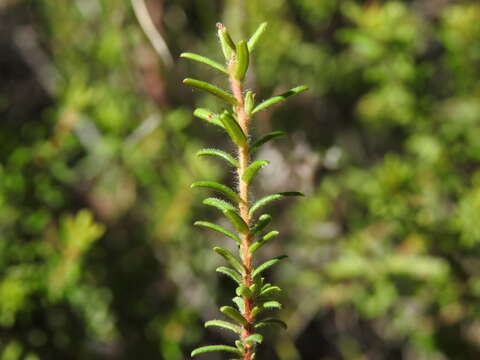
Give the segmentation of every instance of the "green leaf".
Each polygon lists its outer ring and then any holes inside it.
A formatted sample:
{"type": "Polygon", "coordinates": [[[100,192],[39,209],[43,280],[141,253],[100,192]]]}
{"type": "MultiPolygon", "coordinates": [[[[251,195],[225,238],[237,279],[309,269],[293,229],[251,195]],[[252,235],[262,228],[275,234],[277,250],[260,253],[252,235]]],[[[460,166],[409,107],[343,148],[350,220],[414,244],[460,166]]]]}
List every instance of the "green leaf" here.
{"type": "Polygon", "coordinates": [[[261,291],[260,295],[265,297],[272,296],[280,292],[281,292],[281,288],[277,286],[271,286],[261,291]]]}
{"type": "Polygon", "coordinates": [[[286,255],[282,255],[269,260],[265,262],[256,268],[255,269],[252,273],[252,277],[254,277],[256,276],[270,267],[274,265],[280,261],[288,257],[286,255]]]}
{"type": "Polygon", "coordinates": [[[232,39],[225,26],[221,23],[217,23],[217,31],[220,42],[222,49],[224,55],[226,60],[230,60],[230,59],[235,51],[235,45],[232,39]]]}
{"type": "Polygon", "coordinates": [[[234,77],[241,82],[244,78],[248,69],[249,63],[249,52],[247,42],[244,40],[240,40],[236,45],[236,61],[234,71],[234,77]]]}
{"type": "Polygon", "coordinates": [[[256,44],[262,35],[265,31],[267,26],[267,22],[262,22],[252,36],[250,38],[248,41],[248,48],[250,52],[255,48],[256,44]]]}
{"type": "Polygon", "coordinates": [[[254,253],[256,251],[260,248],[272,238],[278,235],[280,233],[277,231],[272,231],[267,234],[263,236],[260,240],[250,245],[249,249],[250,253],[254,253]]]}
{"type": "Polygon", "coordinates": [[[286,132],[279,131],[275,131],[268,134],[262,137],[258,140],[253,143],[250,147],[250,153],[253,153],[257,151],[261,146],[267,142],[276,138],[282,137],[286,135],[286,132]]]}
{"type": "Polygon", "coordinates": [[[274,326],[279,326],[285,329],[287,328],[287,327],[286,323],[281,320],[274,318],[267,318],[263,319],[257,323],[256,323],[254,327],[257,329],[262,327],[276,325],[274,326]]]}
{"type": "Polygon", "coordinates": [[[214,113],[207,109],[201,108],[197,108],[194,112],[193,114],[194,116],[211,123],[218,126],[222,128],[225,128],[220,120],[219,115],[214,113]]]}
{"type": "Polygon", "coordinates": [[[242,329],[238,326],[229,322],[221,320],[214,319],[214,320],[207,321],[205,324],[205,327],[209,327],[214,326],[224,328],[226,329],[234,332],[240,334],[241,330],[242,329]]]}
{"type": "Polygon", "coordinates": [[[242,180],[249,184],[261,168],[270,163],[269,161],[265,160],[259,160],[252,162],[245,170],[242,176],[242,180]]]}
{"type": "Polygon", "coordinates": [[[248,226],[238,213],[236,211],[228,210],[228,209],[224,211],[224,215],[228,218],[237,231],[243,234],[248,234],[249,230],[248,226]]]}
{"type": "Polygon", "coordinates": [[[243,296],[249,298],[253,297],[251,296],[253,295],[251,290],[246,286],[242,285],[236,288],[236,294],[239,296],[243,296]]]}
{"type": "Polygon", "coordinates": [[[255,104],[255,94],[251,91],[247,91],[245,97],[245,102],[244,107],[245,113],[249,116],[250,116],[252,111],[255,104]]]}
{"type": "Polygon", "coordinates": [[[282,304],[277,301],[267,301],[263,303],[262,306],[267,309],[280,309],[282,308],[282,304]]]}
{"type": "Polygon", "coordinates": [[[244,267],[241,263],[232,253],[225,249],[220,247],[214,247],[213,250],[218,254],[224,258],[229,264],[241,274],[243,273],[244,269],[244,267]]]}
{"type": "Polygon", "coordinates": [[[247,325],[248,323],[248,321],[241,315],[239,311],[234,308],[230,306],[224,306],[220,308],[220,311],[229,317],[233,320],[243,325],[247,325]]]}
{"type": "MultiPolygon", "coordinates": [[[[226,152],[223,151],[218,149],[201,149],[195,154],[198,156],[215,156],[221,158],[225,160],[233,166],[233,167],[238,168],[239,165],[237,160],[231,155],[226,152]]],[[[223,123],[222,126],[223,128],[223,123]]]]}
{"type": "Polygon", "coordinates": [[[228,75],[228,71],[227,70],[224,66],[217,62],[201,55],[193,53],[187,52],[180,54],[180,58],[185,58],[199,62],[210,66],[228,75]]]}
{"type": "Polygon", "coordinates": [[[260,334],[256,333],[247,337],[245,340],[246,343],[256,343],[261,344],[263,340],[263,336],[260,334]]]}
{"type": "Polygon", "coordinates": [[[227,186],[216,182],[210,181],[199,181],[191,184],[191,188],[195,188],[200,187],[213,189],[215,191],[219,192],[223,194],[231,200],[237,203],[241,202],[242,201],[239,195],[233,190],[227,186]]]}
{"type": "Polygon", "coordinates": [[[279,95],[272,97],[262,102],[258,105],[256,106],[252,112],[252,114],[254,114],[259,111],[263,110],[273,105],[285,100],[287,98],[291,96],[302,92],[308,89],[308,87],[303,85],[301,86],[295,87],[288,91],[279,95]]]}
{"type": "Polygon", "coordinates": [[[271,215],[267,214],[262,214],[255,225],[252,229],[251,233],[254,235],[260,232],[270,223],[272,218],[271,215]]]}
{"type": "Polygon", "coordinates": [[[224,112],[220,117],[220,119],[225,129],[229,135],[233,142],[239,146],[243,146],[247,143],[247,139],[243,131],[238,123],[228,112],[224,112]]]}
{"type": "Polygon", "coordinates": [[[236,347],[243,353],[244,351],[244,347],[241,341],[237,340],[235,342],[236,347]]]}
{"type": "Polygon", "coordinates": [[[278,193],[269,195],[262,198],[254,203],[254,205],[250,208],[249,215],[253,215],[255,211],[273,201],[282,199],[286,197],[295,196],[304,196],[304,194],[300,192],[281,192],[283,193],[278,193]]]}
{"type": "Polygon", "coordinates": [[[233,353],[237,355],[241,355],[243,353],[235,347],[224,345],[207,345],[209,346],[205,346],[197,348],[191,352],[191,356],[193,357],[204,353],[218,351],[223,351],[233,353]]]}
{"type": "Polygon", "coordinates": [[[215,207],[216,208],[223,212],[226,210],[229,210],[236,211],[236,208],[230,203],[220,199],[214,198],[208,198],[204,200],[203,199],[203,204],[215,207]]]}
{"type": "Polygon", "coordinates": [[[189,78],[183,80],[184,84],[206,91],[233,105],[237,105],[237,101],[234,96],[222,89],[212,84],[202,81],[195,79],[189,78]]]}
{"type": "Polygon", "coordinates": [[[221,233],[234,240],[240,245],[241,245],[241,241],[239,237],[235,234],[219,225],[210,222],[204,221],[197,221],[193,224],[196,226],[199,226],[208,228],[216,231],[221,233]]]}
{"type": "Polygon", "coordinates": [[[244,313],[245,309],[245,304],[243,298],[237,296],[232,299],[232,300],[236,305],[238,309],[241,313],[244,313]]]}
{"type": "Polygon", "coordinates": [[[240,275],[233,269],[227,267],[221,266],[216,269],[217,272],[224,274],[228,276],[241,286],[242,283],[242,279],[240,275]]]}

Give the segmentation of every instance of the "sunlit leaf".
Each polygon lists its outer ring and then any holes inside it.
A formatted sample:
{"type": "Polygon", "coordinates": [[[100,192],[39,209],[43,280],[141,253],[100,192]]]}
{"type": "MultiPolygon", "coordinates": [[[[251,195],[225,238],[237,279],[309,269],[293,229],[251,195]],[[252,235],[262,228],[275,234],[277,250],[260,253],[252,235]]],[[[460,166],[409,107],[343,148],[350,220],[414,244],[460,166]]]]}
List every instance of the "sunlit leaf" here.
{"type": "MultiPolygon", "coordinates": [[[[221,158],[225,160],[234,167],[237,168],[238,166],[238,162],[233,156],[226,152],[218,149],[201,149],[195,154],[198,156],[215,156],[221,158]]],[[[223,123],[222,126],[223,128],[223,123]]]]}
{"type": "Polygon", "coordinates": [[[241,315],[239,311],[234,308],[230,306],[224,306],[220,308],[220,311],[229,317],[233,320],[243,325],[247,325],[248,323],[248,321],[241,315]]]}
{"type": "Polygon", "coordinates": [[[232,279],[238,284],[241,285],[242,283],[242,279],[239,273],[237,272],[233,269],[226,267],[222,266],[217,268],[216,267],[216,271],[220,273],[224,274],[228,276],[232,279]]]}
{"type": "Polygon", "coordinates": [[[255,269],[252,273],[252,277],[254,277],[258,275],[259,274],[287,257],[286,255],[283,255],[276,257],[267,261],[263,263],[259,266],[255,268],[255,269]]]}
{"type": "Polygon", "coordinates": [[[193,224],[196,226],[199,226],[208,228],[216,231],[221,233],[234,240],[240,245],[241,241],[239,237],[235,234],[219,225],[210,222],[204,221],[197,221],[193,224]]]}
{"type": "Polygon", "coordinates": [[[304,194],[300,192],[281,192],[283,193],[278,193],[269,195],[262,198],[254,203],[252,207],[250,209],[249,214],[252,215],[256,212],[255,211],[273,201],[282,199],[287,197],[296,196],[304,196],[304,194]]]}
{"type": "Polygon", "coordinates": [[[244,341],[247,343],[256,343],[261,344],[263,340],[263,336],[260,334],[256,333],[247,337],[244,341]]]}
{"type": "Polygon", "coordinates": [[[214,113],[207,109],[201,108],[197,108],[194,112],[193,114],[194,116],[211,123],[218,126],[222,128],[225,128],[220,120],[219,115],[214,113]]]}
{"type": "Polygon", "coordinates": [[[243,273],[244,269],[244,267],[238,259],[229,251],[223,248],[219,247],[214,247],[213,250],[218,254],[223,257],[226,261],[240,273],[243,273]]]}
{"type": "Polygon", "coordinates": [[[252,254],[253,253],[263,246],[266,243],[271,239],[279,234],[279,232],[277,231],[272,231],[262,237],[261,239],[251,245],[250,244],[249,250],[252,254]]]}
{"type": "Polygon", "coordinates": [[[238,123],[228,112],[224,112],[220,117],[220,119],[225,129],[229,135],[233,142],[239,146],[243,146],[247,143],[247,139],[243,131],[238,123]]]}
{"type": "Polygon", "coordinates": [[[234,96],[222,89],[212,84],[200,80],[189,78],[183,80],[184,84],[206,91],[233,105],[237,105],[237,101],[234,96]]]}
{"type": "Polygon", "coordinates": [[[235,66],[233,74],[236,79],[242,81],[246,74],[249,64],[249,52],[246,40],[240,40],[236,45],[236,59],[235,66]]]}
{"type": "Polygon", "coordinates": [[[276,131],[268,134],[262,137],[253,143],[250,147],[250,152],[253,153],[257,151],[262,145],[273,139],[285,136],[287,132],[280,131],[276,131]]]}
{"type": "Polygon", "coordinates": [[[259,111],[263,110],[273,105],[285,100],[287,98],[291,96],[302,92],[308,89],[308,87],[303,85],[301,86],[295,87],[288,91],[279,95],[272,97],[260,103],[260,104],[256,106],[252,112],[252,114],[254,114],[259,111]]]}
{"type": "Polygon", "coordinates": [[[228,74],[227,70],[224,66],[219,63],[204,56],[198,54],[187,52],[180,54],[180,58],[185,58],[193,60],[210,66],[226,74],[228,74]]]}
{"type": "Polygon", "coordinates": [[[226,321],[214,319],[215,320],[212,320],[205,322],[205,327],[212,327],[210,326],[220,327],[234,332],[239,334],[241,330],[241,328],[239,326],[226,321]]]}
{"type": "Polygon", "coordinates": [[[219,192],[223,194],[231,200],[237,203],[241,202],[241,199],[239,195],[233,190],[227,186],[216,182],[210,181],[198,181],[191,184],[191,187],[194,188],[200,187],[212,189],[213,190],[219,192]]]}
{"type": "Polygon", "coordinates": [[[209,346],[205,346],[197,348],[191,352],[191,356],[193,357],[197,355],[209,352],[220,351],[228,352],[240,355],[243,353],[235,347],[224,345],[207,345],[209,346]]]}
{"type": "Polygon", "coordinates": [[[258,219],[257,223],[254,226],[251,231],[252,235],[254,235],[260,232],[270,223],[272,218],[271,215],[267,214],[262,214],[258,219]]]}
{"type": "Polygon", "coordinates": [[[286,323],[279,319],[273,318],[266,318],[261,320],[253,326],[256,328],[259,328],[267,326],[279,326],[285,329],[287,328],[287,327],[286,323]]]}
{"type": "Polygon", "coordinates": [[[265,31],[267,27],[267,22],[262,22],[252,36],[250,38],[248,41],[248,48],[250,52],[254,49],[259,39],[260,39],[262,35],[265,31]]]}
{"type": "Polygon", "coordinates": [[[248,184],[249,184],[261,168],[269,164],[269,161],[265,160],[258,160],[253,162],[245,169],[245,170],[242,177],[242,180],[248,184]]]}
{"type": "Polygon", "coordinates": [[[226,210],[229,210],[236,211],[236,208],[232,204],[220,199],[214,198],[208,198],[204,200],[203,199],[203,204],[211,206],[216,208],[223,212],[226,210]]]}
{"type": "Polygon", "coordinates": [[[243,234],[248,234],[249,230],[249,227],[236,211],[233,211],[228,209],[224,211],[224,215],[228,218],[237,231],[243,234]]]}

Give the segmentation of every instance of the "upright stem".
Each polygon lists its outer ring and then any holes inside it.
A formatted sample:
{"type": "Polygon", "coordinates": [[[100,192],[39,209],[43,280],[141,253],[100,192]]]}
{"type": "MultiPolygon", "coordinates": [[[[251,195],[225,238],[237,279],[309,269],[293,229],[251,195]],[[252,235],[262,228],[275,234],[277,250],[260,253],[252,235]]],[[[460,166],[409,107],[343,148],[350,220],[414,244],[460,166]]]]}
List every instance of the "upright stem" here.
{"type": "MultiPolygon", "coordinates": [[[[248,141],[246,145],[238,147],[238,157],[239,165],[237,174],[238,178],[239,193],[241,200],[239,204],[240,215],[247,225],[250,227],[249,205],[248,198],[249,187],[247,182],[242,179],[244,173],[250,162],[250,154],[248,141]]],[[[235,61],[232,61],[229,66],[231,90],[237,101],[237,104],[235,109],[237,120],[245,135],[248,139],[249,133],[249,125],[250,119],[245,110],[244,105],[243,82],[236,79],[232,74],[235,61]]],[[[252,276],[251,278],[252,266],[251,254],[249,248],[251,241],[251,234],[247,234],[241,234],[241,244],[240,251],[245,271],[242,278],[244,286],[252,286],[252,276]]],[[[252,329],[253,325],[252,309],[253,309],[253,299],[243,296],[245,307],[243,315],[247,320],[248,324],[243,326],[241,337],[243,341],[253,333],[252,329]]],[[[253,346],[244,343],[245,349],[243,356],[243,360],[251,360],[253,355],[253,346]]]]}

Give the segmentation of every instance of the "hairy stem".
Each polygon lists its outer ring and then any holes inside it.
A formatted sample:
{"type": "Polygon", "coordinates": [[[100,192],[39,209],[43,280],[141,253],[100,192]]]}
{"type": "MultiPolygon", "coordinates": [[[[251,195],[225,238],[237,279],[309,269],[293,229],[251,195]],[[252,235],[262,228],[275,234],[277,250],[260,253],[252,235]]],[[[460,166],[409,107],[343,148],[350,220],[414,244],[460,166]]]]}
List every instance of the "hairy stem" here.
{"type": "MultiPolygon", "coordinates": [[[[239,165],[237,174],[238,178],[239,193],[241,200],[239,204],[240,216],[250,228],[249,204],[248,200],[249,186],[247,182],[242,179],[244,173],[250,162],[250,154],[248,141],[246,145],[238,147],[238,157],[239,165]]],[[[250,117],[245,113],[244,105],[243,82],[236,79],[233,75],[233,71],[235,60],[234,58],[229,67],[231,90],[237,101],[235,110],[238,122],[244,133],[248,139],[249,133],[249,127],[250,117]]],[[[251,235],[249,234],[241,234],[241,246],[240,251],[245,271],[243,275],[243,285],[248,286],[252,285],[252,280],[251,273],[253,269],[251,255],[249,251],[249,247],[251,242],[251,235]]],[[[252,299],[247,297],[243,297],[245,308],[243,315],[247,320],[248,324],[244,325],[241,336],[243,341],[252,334],[253,317],[251,313],[254,305],[252,299]]],[[[243,360],[251,360],[253,355],[253,346],[244,343],[245,349],[243,356],[243,360]]]]}

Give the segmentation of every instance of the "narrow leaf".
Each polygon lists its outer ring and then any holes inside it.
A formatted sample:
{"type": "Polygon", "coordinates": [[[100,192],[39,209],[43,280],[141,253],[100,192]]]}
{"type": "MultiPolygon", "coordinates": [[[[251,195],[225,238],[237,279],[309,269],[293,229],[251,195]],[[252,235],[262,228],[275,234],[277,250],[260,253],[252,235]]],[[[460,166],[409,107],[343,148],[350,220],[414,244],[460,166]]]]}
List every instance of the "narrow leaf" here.
{"type": "MultiPolygon", "coordinates": [[[[215,156],[224,159],[234,167],[237,168],[239,164],[237,160],[231,155],[226,152],[223,151],[218,149],[201,149],[195,154],[198,156],[215,156]]],[[[222,126],[223,128],[223,123],[222,126]]]]}
{"type": "Polygon", "coordinates": [[[272,296],[280,292],[281,292],[281,288],[277,286],[271,286],[267,288],[266,289],[261,291],[260,295],[263,296],[267,297],[268,296],[272,296]]]}
{"type": "Polygon", "coordinates": [[[276,138],[282,137],[286,135],[286,132],[280,131],[276,131],[268,134],[262,137],[253,143],[250,147],[250,152],[253,153],[257,151],[261,146],[267,142],[276,138]]]}
{"type": "Polygon", "coordinates": [[[238,297],[234,297],[232,300],[235,304],[240,312],[243,313],[244,313],[245,309],[245,304],[243,298],[236,296],[238,297]]]}
{"type": "Polygon", "coordinates": [[[254,326],[256,329],[259,328],[266,326],[270,326],[274,325],[279,326],[285,329],[287,328],[287,327],[286,323],[279,319],[273,318],[266,318],[264,319],[263,319],[254,326]]]}
{"type": "Polygon", "coordinates": [[[227,70],[224,66],[219,63],[204,56],[198,54],[187,52],[180,54],[180,58],[185,58],[199,62],[210,66],[226,74],[228,74],[227,70]]]}
{"type": "Polygon", "coordinates": [[[258,105],[256,106],[252,112],[252,114],[254,114],[259,111],[263,110],[273,105],[285,100],[287,98],[291,96],[302,92],[308,89],[308,87],[303,85],[301,86],[295,87],[288,91],[279,95],[272,97],[262,102],[258,105]]]}
{"type": "Polygon", "coordinates": [[[247,325],[248,323],[248,321],[241,315],[239,311],[234,308],[230,306],[224,306],[220,308],[220,311],[229,317],[233,320],[238,322],[243,325],[247,325]]]}
{"type": "Polygon", "coordinates": [[[242,180],[249,184],[261,168],[270,163],[266,160],[257,160],[252,163],[246,168],[244,173],[242,177],[242,180]]]}
{"type": "Polygon", "coordinates": [[[236,288],[236,294],[239,296],[243,296],[249,298],[253,297],[252,296],[252,291],[246,286],[242,285],[236,288]]]}
{"type": "Polygon", "coordinates": [[[247,337],[245,340],[246,343],[256,343],[261,344],[263,340],[263,336],[260,334],[256,333],[247,337]]]}
{"type": "Polygon", "coordinates": [[[280,309],[282,308],[282,304],[277,301],[267,301],[263,303],[262,306],[267,309],[280,309]]]}
{"type": "Polygon", "coordinates": [[[245,113],[249,116],[250,116],[255,104],[255,94],[251,91],[247,91],[245,97],[245,102],[244,107],[245,113]]]}
{"type": "Polygon", "coordinates": [[[233,211],[228,209],[224,211],[224,215],[228,218],[237,231],[243,234],[247,234],[249,231],[249,227],[236,211],[233,211]]]}
{"type": "Polygon", "coordinates": [[[239,334],[241,330],[239,326],[236,325],[226,321],[220,320],[218,320],[214,319],[216,320],[211,320],[206,322],[205,325],[206,329],[208,327],[214,326],[224,328],[228,330],[232,331],[239,334]]]}
{"type": "Polygon", "coordinates": [[[240,273],[243,273],[244,269],[243,265],[241,263],[232,253],[225,249],[220,247],[214,247],[213,250],[218,254],[224,258],[228,263],[240,273]]]}
{"type": "Polygon", "coordinates": [[[235,45],[232,39],[225,26],[221,23],[217,23],[217,31],[221,46],[226,60],[230,60],[230,59],[235,51],[235,45]]]}
{"type": "Polygon", "coordinates": [[[211,123],[218,126],[222,128],[225,128],[220,120],[219,115],[212,112],[207,109],[201,108],[197,108],[194,112],[193,114],[194,116],[211,123]]]}
{"type": "Polygon", "coordinates": [[[220,120],[233,142],[239,146],[243,146],[247,143],[247,139],[243,131],[238,123],[228,112],[224,112],[220,117],[220,120]]]}
{"type": "Polygon", "coordinates": [[[208,198],[204,200],[203,199],[203,204],[215,207],[216,208],[223,212],[223,211],[228,210],[236,211],[236,209],[231,203],[215,198],[208,198]]]}
{"type": "Polygon", "coordinates": [[[235,347],[224,345],[207,345],[209,346],[205,346],[197,348],[191,352],[191,356],[193,357],[204,353],[218,351],[223,351],[233,353],[237,355],[241,355],[243,353],[235,347]]]}
{"type": "Polygon", "coordinates": [[[219,192],[223,194],[231,200],[237,203],[241,202],[241,199],[239,195],[233,190],[227,186],[216,182],[210,181],[199,181],[191,184],[191,188],[201,187],[205,188],[209,188],[215,191],[219,192]]]}
{"type": "Polygon", "coordinates": [[[242,279],[240,275],[233,269],[227,267],[221,266],[216,269],[217,272],[224,274],[228,276],[241,286],[242,283],[242,279]]]}
{"type": "Polygon", "coordinates": [[[282,199],[286,197],[293,196],[304,196],[304,194],[300,192],[281,192],[283,193],[278,193],[269,195],[262,198],[254,203],[249,212],[250,215],[253,215],[255,211],[273,201],[282,199]]]}
{"type": "Polygon", "coordinates": [[[234,96],[214,85],[206,82],[195,79],[189,78],[183,80],[184,84],[206,91],[233,105],[237,105],[237,101],[234,96]]]}
{"type": "Polygon", "coordinates": [[[240,40],[236,45],[236,60],[234,72],[234,77],[241,82],[244,78],[248,69],[249,63],[249,52],[246,40],[240,40]]]}
{"type": "Polygon", "coordinates": [[[240,340],[236,340],[235,343],[236,347],[243,353],[244,351],[244,347],[241,341],[240,340]]]}
{"type": "Polygon", "coordinates": [[[254,277],[280,261],[288,257],[286,255],[282,255],[269,260],[265,262],[256,268],[255,269],[252,273],[252,277],[254,277]]]}
{"type": "Polygon", "coordinates": [[[249,248],[250,253],[254,253],[256,251],[260,248],[272,238],[278,235],[280,233],[277,231],[272,231],[267,234],[263,236],[260,240],[252,244],[249,248]]]}
{"type": "Polygon", "coordinates": [[[254,235],[260,232],[270,223],[272,218],[271,215],[267,214],[262,214],[255,225],[252,229],[251,233],[254,235]]]}
{"type": "Polygon", "coordinates": [[[255,48],[256,44],[262,35],[265,31],[267,26],[267,22],[263,22],[263,23],[259,25],[259,26],[252,36],[250,38],[248,41],[248,48],[250,52],[255,48]]]}
{"type": "Polygon", "coordinates": [[[199,226],[208,228],[216,231],[221,233],[234,240],[240,245],[241,245],[241,241],[239,237],[235,234],[219,225],[210,222],[204,221],[197,221],[193,224],[196,226],[199,226]]]}

